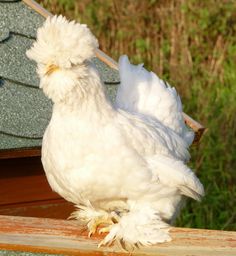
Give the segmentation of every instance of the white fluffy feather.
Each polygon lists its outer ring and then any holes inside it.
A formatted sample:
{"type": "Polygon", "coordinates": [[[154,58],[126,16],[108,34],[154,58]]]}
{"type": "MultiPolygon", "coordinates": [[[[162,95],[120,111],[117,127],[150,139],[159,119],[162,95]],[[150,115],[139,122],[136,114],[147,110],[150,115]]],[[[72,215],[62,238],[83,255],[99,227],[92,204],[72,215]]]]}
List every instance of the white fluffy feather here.
{"type": "Polygon", "coordinates": [[[91,235],[96,229],[96,225],[107,224],[109,233],[101,244],[109,244],[116,241],[126,248],[138,245],[149,245],[171,240],[168,233],[168,223],[172,222],[180,208],[183,195],[199,200],[204,193],[202,185],[195,175],[184,163],[189,157],[188,148],[192,134],[186,128],[183,121],[181,103],[179,98],[174,89],[167,86],[152,73],[148,73],[142,66],[135,67],[129,64],[125,56],[120,62],[121,85],[118,92],[116,108],[112,105],[105,95],[104,88],[98,73],[88,61],[94,54],[97,46],[97,42],[85,26],[68,21],[60,16],[47,20],[42,28],[38,30],[37,40],[27,54],[32,59],[36,61],[43,91],[54,103],[52,118],[44,134],[42,149],[42,161],[48,181],[53,190],[69,201],[77,205],[78,209],[72,216],[86,222],[91,235]]]}
{"type": "Polygon", "coordinates": [[[98,41],[92,34],[85,24],[74,23],[75,21],[68,22],[65,17],[61,16],[55,16],[52,18],[48,18],[42,27],[38,29],[37,34],[37,42],[34,43],[32,48],[27,52],[27,56],[32,59],[41,64],[54,64],[62,68],[70,68],[74,65],[81,64],[86,60],[92,58],[95,54],[96,49],[98,46],[98,41]]]}
{"type": "Polygon", "coordinates": [[[151,116],[156,118],[166,126],[172,129],[182,137],[183,137],[190,146],[194,138],[194,133],[187,128],[184,122],[182,112],[182,104],[179,96],[174,88],[170,87],[170,85],[162,80],[153,72],[149,72],[145,69],[144,69],[142,64],[137,65],[137,66],[130,64],[127,56],[121,56],[119,62],[119,66],[121,82],[117,92],[116,103],[118,107],[133,112],[151,116]]]}

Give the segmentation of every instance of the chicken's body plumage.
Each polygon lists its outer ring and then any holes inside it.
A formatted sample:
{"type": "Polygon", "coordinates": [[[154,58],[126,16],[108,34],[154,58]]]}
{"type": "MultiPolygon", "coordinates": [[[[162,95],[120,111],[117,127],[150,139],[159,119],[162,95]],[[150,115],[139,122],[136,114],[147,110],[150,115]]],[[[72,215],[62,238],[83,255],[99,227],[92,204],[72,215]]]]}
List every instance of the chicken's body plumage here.
{"type": "Polygon", "coordinates": [[[115,240],[125,245],[148,245],[171,240],[168,234],[168,223],[173,221],[180,207],[183,196],[187,196],[197,200],[203,195],[203,188],[200,182],[191,170],[184,164],[189,158],[188,148],[193,139],[193,133],[186,128],[182,115],[182,106],[179,97],[174,89],[167,85],[154,74],[148,72],[141,66],[132,66],[125,57],[121,57],[119,70],[121,81],[115,105],[110,102],[105,93],[103,84],[97,71],[89,61],[97,47],[96,39],[91,35],[88,29],[79,24],[69,23],[62,17],[55,17],[47,20],[44,26],[38,33],[38,38],[32,49],[28,52],[28,56],[38,62],[38,70],[41,80],[41,86],[47,96],[52,99],[54,103],[52,117],[43,137],[42,154],[42,161],[48,181],[53,190],[69,201],[76,205],[78,209],[72,216],[87,223],[91,234],[95,232],[97,224],[104,223],[110,225],[102,231],[110,231],[101,244],[109,244],[115,240]],[[71,40],[77,45],[76,37],[85,34],[86,43],[82,45],[86,49],[87,55],[80,54],[81,50],[70,45],[71,50],[61,43],[63,31],[68,32],[73,31],[71,40]],[[49,48],[46,55],[42,56],[42,47],[49,48]],[[60,51],[67,52],[61,55],[60,51]]]}

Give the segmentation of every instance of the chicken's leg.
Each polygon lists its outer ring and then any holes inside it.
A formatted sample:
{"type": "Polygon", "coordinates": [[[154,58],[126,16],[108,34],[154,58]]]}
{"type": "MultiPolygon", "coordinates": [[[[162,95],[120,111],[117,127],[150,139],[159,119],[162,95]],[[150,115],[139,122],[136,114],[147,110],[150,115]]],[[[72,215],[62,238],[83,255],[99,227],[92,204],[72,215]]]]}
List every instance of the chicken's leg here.
{"type": "Polygon", "coordinates": [[[87,207],[83,206],[78,206],[78,210],[74,211],[69,218],[72,219],[76,219],[83,223],[87,223],[87,225],[89,233],[88,235],[89,237],[94,234],[99,226],[101,225],[105,226],[101,229],[101,233],[106,232],[108,232],[113,224],[118,222],[119,218],[119,216],[114,212],[108,212],[101,210],[97,210],[91,206],[87,207]],[[107,231],[104,230],[108,229],[107,230],[107,231]]]}

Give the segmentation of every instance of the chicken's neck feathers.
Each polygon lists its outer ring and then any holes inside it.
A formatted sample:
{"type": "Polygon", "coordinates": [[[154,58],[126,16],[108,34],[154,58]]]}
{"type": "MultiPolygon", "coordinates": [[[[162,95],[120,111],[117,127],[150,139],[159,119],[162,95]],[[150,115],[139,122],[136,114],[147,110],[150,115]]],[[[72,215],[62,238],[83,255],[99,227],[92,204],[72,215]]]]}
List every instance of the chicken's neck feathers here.
{"type": "Polygon", "coordinates": [[[103,84],[97,72],[92,67],[88,67],[88,72],[85,78],[78,78],[77,84],[67,95],[63,101],[56,102],[54,103],[53,112],[55,114],[63,116],[76,116],[80,119],[84,118],[89,119],[97,117],[99,118],[104,117],[110,116],[114,111],[113,107],[110,101],[105,92],[103,84]]]}

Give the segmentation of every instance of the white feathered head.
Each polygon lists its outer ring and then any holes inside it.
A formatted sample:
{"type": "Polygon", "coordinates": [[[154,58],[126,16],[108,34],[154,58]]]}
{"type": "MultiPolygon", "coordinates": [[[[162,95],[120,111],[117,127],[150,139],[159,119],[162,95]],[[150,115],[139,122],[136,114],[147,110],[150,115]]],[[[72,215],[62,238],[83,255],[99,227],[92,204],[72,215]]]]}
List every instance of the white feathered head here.
{"type": "Polygon", "coordinates": [[[40,87],[42,87],[46,95],[54,101],[61,101],[65,94],[75,86],[78,75],[75,71],[77,66],[83,66],[85,61],[95,56],[95,52],[98,47],[98,42],[89,29],[85,24],[80,24],[73,21],[69,22],[66,18],[60,15],[47,18],[42,27],[37,30],[37,39],[31,48],[26,53],[27,57],[37,62],[38,67],[37,71],[40,77],[40,87]]]}

